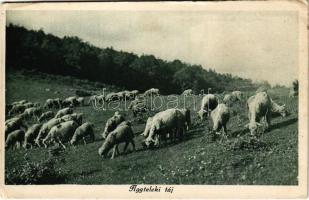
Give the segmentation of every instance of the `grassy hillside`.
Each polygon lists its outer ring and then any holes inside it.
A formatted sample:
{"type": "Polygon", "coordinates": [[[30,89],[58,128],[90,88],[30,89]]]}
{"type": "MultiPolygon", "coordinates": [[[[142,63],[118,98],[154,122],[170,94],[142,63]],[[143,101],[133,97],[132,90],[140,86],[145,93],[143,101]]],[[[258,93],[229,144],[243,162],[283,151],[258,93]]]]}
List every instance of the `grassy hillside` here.
{"type": "MultiPolygon", "coordinates": [[[[137,151],[118,156],[113,160],[101,158],[97,152],[102,143],[100,136],[103,130],[106,120],[113,115],[114,110],[96,110],[91,106],[87,106],[74,108],[75,111],[84,113],[84,121],[89,121],[95,124],[96,141],[87,145],[69,146],[61,156],[66,159],[64,163],[59,163],[57,167],[68,174],[64,183],[73,184],[130,184],[134,183],[163,184],[237,184],[280,185],[297,185],[298,167],[298,156],[297,151],[298,129],[297,98],[287,98],[288,90],[281,88],[268,91],[272,98],[279,104],[285,103],[291,114],[285,118],[277,117],[273,119],[270,131],[265,133],[259,140],[250,140],[247,132],[243,127],[248,122],[245,102],[239,103],[232,107],[232,117],[228,124],[229,138],[211,142],[209,135],[209,122],[200,122],[195,111],[193,111],[194,103],[190,98],[185,106],[190,106],[193,125],[184,141],[176,144],[168,144],[158,149],[144,150],[140,142],[144,139],[138,134],[144,129],[146,118],[159,110],[153,111],[142,117],[133,120],[133,129],[136,134],[135,142],[137,147],[137,151]]],[[[85,88],[99,91],[100,87],[93,87],[93,84],[79,81],[72,78],[64,79],[60,77],[56,79],[49,76],[30,76],[14,72],[7,74],[6,93],[6,103],[24,99],[35,102],[44,102],[47,98],[56,97],[66,97],[74,95],[74,89],[85,88]]],[[[26,158],[32,161],[38,161],[48,157],[48,149],[40,148],[35,148],[27,150],[22,149],[5,151],[5,165],[7,172],[15,167],[19,168],[26,158]]],[[[132,113],[125,111],[121,111],[128,119],[132,119],[132,113]]],[[[197,97],[195,106],[199,108],[201,97],[197,97]]],[[[161,110],[166,108],[165,101],[161,110]]],[[[245,94],[248,97],[253,91],[245,94]]],[[[168,100],[164,95],[163,100],[168,100]]],[[[108,88],[112,91],[116,88],[108,88]]],[[[180,107],[184,104],[180,101],[180,107]]]]}

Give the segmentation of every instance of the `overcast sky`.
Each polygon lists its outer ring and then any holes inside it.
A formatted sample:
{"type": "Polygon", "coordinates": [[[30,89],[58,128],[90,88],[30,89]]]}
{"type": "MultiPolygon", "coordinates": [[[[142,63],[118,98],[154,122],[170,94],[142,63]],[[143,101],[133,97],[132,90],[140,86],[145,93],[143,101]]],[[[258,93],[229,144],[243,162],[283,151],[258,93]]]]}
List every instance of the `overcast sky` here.
{"type": "Polygon", "coordinates": [[[255,80],[266,80],[273,84],[279,84],[290,85],[293,80],[297,78],[298,68],[298,35],[297,12],[237,12],[233,11],[219,12],[160,11],[88,11],[7,11],[7,23],[12,23],[22,25],[30,29],[42,29],[46,32],[62,37],[66,35],[77,36],[98,47],[108,47],[113,46],[114,49],[132,52],[139,54],[152,54],[160,58],[168,60],[178,59],[193,64],[200,64],[205,68],[212,68],[221,73],[228,73],[255,80]]]}

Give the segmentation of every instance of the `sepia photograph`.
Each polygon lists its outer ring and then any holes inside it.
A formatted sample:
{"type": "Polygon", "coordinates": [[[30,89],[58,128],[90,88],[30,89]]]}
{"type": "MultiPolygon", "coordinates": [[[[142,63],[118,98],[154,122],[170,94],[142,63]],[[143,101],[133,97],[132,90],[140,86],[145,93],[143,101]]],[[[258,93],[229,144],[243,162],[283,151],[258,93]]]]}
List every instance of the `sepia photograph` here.
{"type": "MultiPolygon", "coordinates": [[[[275,187],[284,186],[303,191],[298,195],[307,195],[307,174],[308,122],[308,80],[307,3],[278,1],[274,2],[220,2],[221,8],[210,2],[175,2],[67,3],[60,9],[61,3],[4,4],[1,11],[4,17],[2,70],[3,108],[2,141],[4,185],[11,189],[17,186],[64,186],[68,185],[104,187],[112,186],[121,188],[130,195],[174,195],[187,198],[178,187],[223,186],[250,186],[275,187]]],[[[203,193],[196,192],[201,199],[203,193]]]]}

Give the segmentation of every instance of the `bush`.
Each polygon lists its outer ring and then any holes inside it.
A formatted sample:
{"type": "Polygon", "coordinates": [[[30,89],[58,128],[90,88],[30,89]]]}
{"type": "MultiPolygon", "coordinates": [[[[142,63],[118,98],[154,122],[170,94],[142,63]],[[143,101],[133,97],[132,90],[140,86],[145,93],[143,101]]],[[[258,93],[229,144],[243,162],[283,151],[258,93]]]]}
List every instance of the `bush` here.
{"type": "Polygon", "coordinates": [[[17,185],[40,184],[61,184],[65,183],[65,179],[66,175],[65,174],[61,169],[62,168],[57,168],[56,165],[59,162],[63,162],[65,161],[53,156],[48,156],[50,157],[46,160],[41,161],[37,162],[33,161],[31,162],[26,158],[25,157],[26,162],[17,168],[10,169],[6,169],[5,172],[6,172],[5,177],[5,182],[6,184],[17,185]]]}

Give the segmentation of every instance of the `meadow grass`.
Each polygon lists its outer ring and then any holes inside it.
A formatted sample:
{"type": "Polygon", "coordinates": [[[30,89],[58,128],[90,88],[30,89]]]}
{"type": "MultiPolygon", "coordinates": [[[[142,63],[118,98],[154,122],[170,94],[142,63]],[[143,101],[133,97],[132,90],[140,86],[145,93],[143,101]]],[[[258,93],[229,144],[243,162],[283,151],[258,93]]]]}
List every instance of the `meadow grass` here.
{"type": "MultiPolygon", "coordinates": [[[[285,103],[290,115],[284,118],[280,117],[273,118],[269,132],[264,133],[257,142],[248,137],[249,132],[243,128],[248,121],[245,101],[235,104],[231,109],[231,118],[227,126],[229,135],[227,139],[212,141],[209,136],[209,129],[211,122],[199,120],[196,111],[192,110],[194,106],[193,102],[189,100],[185,107],[191,108],[192,126],[187,133],[184,141],[173,144],[169,143],[160,148],[152,149],[144,149],[142,145],[143,137],[139,135],[143,130],[148,116],[166,108],[165,101],[168,97],[161,97],[164,101],[163,106],[159,109],[152,111],[134,119],[130,111],[119,111],[133,122],[133,130],[136,134],[135,140],[137,151],[133,153],[129,145],[129,152],[119,156],[112,160],[108,159],[102,159],[98,154],[98,149],[103,141],[100,136],[104,128],[106,120],[114,114],[115,110],[97,110],[90,106],[86,106],[74,108],[75,112],[83,112],[84,121],[94,122],[96,141],[86,145],[68,146],[63,154],[65,161],[60,163],[57,167],[68,174],[64,183],[71,184],[207,184],[221,184],[288,185],[296,185],[298,173],[298,98],[289,98],[287,89],[279,89],[269,90],[270,97],[280,104],[285,103]]],[[[60,76],[51,78],[47,75],[38,77],[15,73],[7,74],[6,89],[6,104],[18,100],[25,99],[30,101],[43,103],[47,98],[66,97],[74,95],[76,89],[89,89],[89,84],[84,82],[63,80],[60,76]]],[[[39,161],[48,158],[48,149],[42,148],[36,148],[25,150],[21,148],[17,150],[6,150],[5,155],[5,166],[7,170],[20,166],[25,162],[25,156],[32,161],[39,161]]],[[[197,102],[195,106],[199,109],[201,97],[197,97],[197,102]]],[[[254,91],[244,94],[248,97],[255,92],[254,91]]],[[[101,88],[90,88],[97,92],[101,88]]],[[[183,108],[183,101],[178,105],[183,108]]]]}

